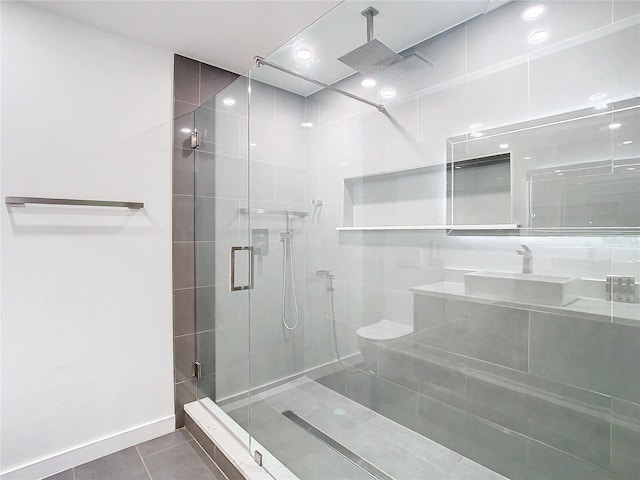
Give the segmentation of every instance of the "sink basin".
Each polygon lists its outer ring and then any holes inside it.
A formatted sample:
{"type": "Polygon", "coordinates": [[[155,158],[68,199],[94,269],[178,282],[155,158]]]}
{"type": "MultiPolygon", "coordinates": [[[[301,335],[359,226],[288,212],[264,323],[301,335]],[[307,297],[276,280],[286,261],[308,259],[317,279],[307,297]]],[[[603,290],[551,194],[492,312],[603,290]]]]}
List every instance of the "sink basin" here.
{"type": "Polygon", "coordinates": [[[564,306],[576,300],[579,296],[580,279],[575,278],[516,273],[483,271],[465,274],[464,278],[465,290],[466,294],[503,300],[557,306],[564,306]]]}

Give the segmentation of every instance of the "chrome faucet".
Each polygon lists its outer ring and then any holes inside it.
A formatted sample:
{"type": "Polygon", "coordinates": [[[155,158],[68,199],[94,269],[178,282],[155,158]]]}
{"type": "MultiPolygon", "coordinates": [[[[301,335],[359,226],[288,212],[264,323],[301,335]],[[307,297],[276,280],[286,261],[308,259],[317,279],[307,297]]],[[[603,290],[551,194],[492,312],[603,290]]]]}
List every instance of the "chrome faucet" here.
{"type": "Polygon", "coordinates": [[[533,255],[531,250],[525,245],[521,245],[522,249],[517,251],[518,254],[523,256],[522,271],[523,274],[531,274],[533,265],[533,255]]]}

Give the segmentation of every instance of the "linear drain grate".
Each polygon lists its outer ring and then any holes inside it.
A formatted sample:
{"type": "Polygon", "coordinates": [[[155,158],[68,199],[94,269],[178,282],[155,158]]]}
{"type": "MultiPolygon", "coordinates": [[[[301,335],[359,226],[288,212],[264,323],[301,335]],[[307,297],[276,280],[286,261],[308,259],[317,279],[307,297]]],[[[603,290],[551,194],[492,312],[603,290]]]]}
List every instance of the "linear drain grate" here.
{"type": "Polygon", "coordinates": [[[393,478],[341,444],[290,410],[285,410],[282,414],[310,434],[360,468],[377,480],[394,480],[393,478]]]}

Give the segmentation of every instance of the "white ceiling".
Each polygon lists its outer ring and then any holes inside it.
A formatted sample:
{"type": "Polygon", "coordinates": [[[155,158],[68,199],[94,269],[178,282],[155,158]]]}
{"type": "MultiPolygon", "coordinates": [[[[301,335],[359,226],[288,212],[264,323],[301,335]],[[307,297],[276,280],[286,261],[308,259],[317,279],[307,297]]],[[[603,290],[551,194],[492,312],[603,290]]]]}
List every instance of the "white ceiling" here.
{"type": "Polygon", "coordinates": [[[261,0],[192,1],[188,0],[153,1],[79,1],[36,0],[27,2],[51,12],[174,52],[237,73],[244,73],[253,66],[254,55],[266,56],[340,2],[336,0],[281,1],[261,0]]]}
{"type": "MultiPolygon", "coordinates": [[[[254,56],[258,55],[329,84],[355,73],[351,68],[339,62],[337,58],[366,42],[366,19],[359,12],[372,5],[380,12],[374,20],[376,38],[397,52],[403,50],[486,11],[492,9],[510,0],[349,0],[342,2],[335,0],[274,1],[270,0],[226,0],[112,1],[26,0],[31,4],[55,13],[240,74],[244,73],[254,66],[254,56]],[[314,58],[310,65],[297,65],[293,54],[301,45],[313,50],[314,58]]],[[[318,89],[315,85],[278,72],[266,66],[251,72],[254,78],[306,96],[318,89]]]]}
{"type": "MultiPolygon", "coordinates": [[[[360,13],[371,5],[380,13],[374,17],[374,37],[396,52],[400,52],[486,11],[490,5],[490,0],[347,0],[328,13],[322,18],[290,40],[270,56],[268,60],[294,71],[328,84],[332,84],[355,73],[353,69],[339,61],[339,57],[366,43],[367,39],[366,18],[360,13]],[[314,57],[309,61],[296,60],[295,52],[301,48],[312,50],[314,57]]],[[[319,89],[316,85],[279,72],[268,67],[263,67],[252,72],[252,78],[274,85],[305,96],[319,89]]]]}

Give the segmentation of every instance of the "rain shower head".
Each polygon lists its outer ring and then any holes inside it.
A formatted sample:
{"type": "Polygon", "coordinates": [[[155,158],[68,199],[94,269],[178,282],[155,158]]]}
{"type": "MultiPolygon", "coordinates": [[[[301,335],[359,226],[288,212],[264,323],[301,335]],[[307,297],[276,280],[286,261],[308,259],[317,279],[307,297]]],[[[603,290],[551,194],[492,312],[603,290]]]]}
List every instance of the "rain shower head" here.
{"type": "Polygon", "coordinates": [[[391,49],[378,40],[373,38],[373,17],[379,13],[375,8],[369,7],[360,13],[367,18],[367,42],[337,59],[355,70],[364,74],[371,74],[381,69],[389,66],[405,58],[391,49]]]}

